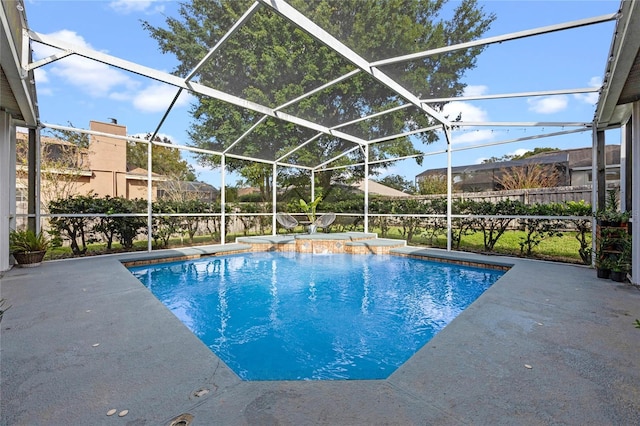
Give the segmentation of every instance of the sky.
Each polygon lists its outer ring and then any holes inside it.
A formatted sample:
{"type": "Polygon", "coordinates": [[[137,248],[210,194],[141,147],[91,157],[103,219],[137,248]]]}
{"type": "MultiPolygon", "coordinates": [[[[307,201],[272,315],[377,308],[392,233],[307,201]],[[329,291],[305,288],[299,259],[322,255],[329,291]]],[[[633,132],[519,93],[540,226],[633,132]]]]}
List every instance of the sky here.
{"type": "MultiPolygon", "coordinates": [[[[41,122],[88,129],[90,120],[109,122],[112,117],[126,127],[129,136],[154,132],[177,89],[95,62],[71,56],[36,69],[36,84],[41,122]]],[[[467,96],[595,87],[601,84],[612,39],[614,21],[576,29],[491,45],[477,58],[477,67],[467,72],[463,78],[467,96]]],[[[176,16],[179,3],[175,1],[153,0],[96,0],[90,1],[24,0],[30,30],[170,73],[178,63],[172,55],[161,53],[157,44],[142,27],[141,20],[166,28],[166,16],[176,16]]],[[[462,114],[463,121],[572,122],[592,122],[598,93],[587,94],[453,102],[446,106],[444,113],[452,117],[462,114]]],[[[478,1],[486,12],[496,13],[497,18],[484,38],[617,12],[620,2],[615,0],[597,1],[516,1],[478,1]]],[[[537,147],[549,147],[565,149],[591,146],[591,132],[584,132],[549,138],[456,151],[452,156],[453,166],[480,163],[486,158],[522,153],[537,147]]],[[[471,127],[453,132],[453,148],[457,149],[515,139],[543,132],[558,131],[564,128],[528,128],[524,127],[496,128],[471,127]]],[[[177,102],[160,132],[176,144],[188,146],[189,108],[193,98],[185,94],[177,102]]],[[[410,181],[425,169],[446,167],[446,155],[428,155],[420,166],[413,160],[397,162],[382,175],[397,174],[410,181]]],[[[193,163],[199,180],[220,186],[220,172],[208,170],[193,163]]],[[[34,42],[34,55],[36,59],[52,54],[51,49],[34,42]]],[[[438,144],[418,147],[426,152],[435,152],[444,149],[444,138],[438,144]]],[[[618,132],[606,132],[607,143],[619,144],[618,132]]],[[[234,183],[236,177],[232,176],[227,182],[234,183]]]]}

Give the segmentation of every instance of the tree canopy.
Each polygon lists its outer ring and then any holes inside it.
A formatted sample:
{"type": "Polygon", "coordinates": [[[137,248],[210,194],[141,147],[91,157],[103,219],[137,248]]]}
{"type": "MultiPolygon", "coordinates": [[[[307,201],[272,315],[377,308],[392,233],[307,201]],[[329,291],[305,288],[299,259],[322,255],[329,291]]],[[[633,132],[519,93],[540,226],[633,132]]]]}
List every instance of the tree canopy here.
{"type": "MultiPolygon", "coordinates": [[[[355,69],[354,65],[266,6],[262,6],[203,67],[196,78],[200,83],[272,108],[278,107],[295,98],[355,69]]],[[[372,61],[478,39],[489,27],[495,16],[484,12],[475,0],[463,0],[449,6],[446,0],[370,0],[291,0],[291,5],[365,59],[372,61]]],[[[143,26],[158,43],[162,53],[173,53],[179,62],[174,74],[186,76],[231,27],[253,2],[249,0],[196,0],[180,4],[179,18],[167,17],[165,29],[143,22],[143,26]]],[[[366,73],[360,72],[345,80],[282,109],[286,113],[330,127],[405,104],[405,100],[366,73]]],[[[477,56],[484,47],[476,47],[386,66],[381,70],[421,98],[455,96],[461,94],[465,86],[461,79],[466,71],[475,67],[477,56]]],[[[193,121],[189,130],[192,145],[218,151],[228,148],[264,117],[259,113],[204,96],[198,96],[198,103],[192,106],[193,121]]],[[[265,118],[253,131],[230,149],[230,153],[273,161],[315,136],[317,132],[272,118],[265,118]]],[[[375,118],[342,127],[339,130],[368,141],[434,125],[435,121],[418,108],[407,108],[375,118]]],[[[323,134],[283,160],[298,165],[314,166],[354,147],[354,142],[323,134]]],[[[370,146],[369,160],[374,161],[419,153],[412,140],[429,143],[438,139],[434,132],[422,132],[411,137],[403,137],[370,146]]],[[[247,169],[249,162],[230,158],[226,161],[227,167],[262,189],[266,198],[271,190],[264,184],[271,180],[272,166],[256,164],[247,169]]],[[[334,182],[362,178],[365,171],[361,167],[320,174],[319,186],[326,188],[334,182]]],[[[359,149],[331,164],[337,165],[363,161],[363,153],[359,149]]],[[[197,160],[203,165],[216,166],[220,164],[220,156],[200,155],[197,160]]],[[[288,167],[282,174],[295,180],[309,173],[288,167]]],[[[371,166],[370,173],[375,174],[377,169],[387,167],[389,163],[382,162],[371,166]]]]}
{"type": "Polygon", "coordinates": [[[415,186],[413,182],[397,174],[393,174],[377,180],[376,181],[384,185],[406,193],[411,194],[415,192],[415,186]]]}
{"type": "Polygon", "coordinates": [[[506,154],[500,157],[491,157],[482,161],[482,163],[493,163],[525,159],[543,153],[559,151],[559,148],[541,147],[537,147],[532,150],[524,152],[524,153],[519,155],[515,154],[506,154]]]}
{"type": "MultiPolygon", "coordinates": [[[[152,148],[152,172],[169,177],[173,180],[182,181],[196,181],[196,176],[193,167],[185,160],[181,158],[181,154],[179,150],[168,147],[154,145],[152,148]]],[[[148,145],[144,143],[127,142],[127,166],[130,170],[136,168],[147,169],[148,149],[148,145]]],[[[171,144],[172,142],[166,137],[156,136],[156,141],[171,144]]],[[[147,134],[145,139],[151,139],[151,134],[147,134]]]]}

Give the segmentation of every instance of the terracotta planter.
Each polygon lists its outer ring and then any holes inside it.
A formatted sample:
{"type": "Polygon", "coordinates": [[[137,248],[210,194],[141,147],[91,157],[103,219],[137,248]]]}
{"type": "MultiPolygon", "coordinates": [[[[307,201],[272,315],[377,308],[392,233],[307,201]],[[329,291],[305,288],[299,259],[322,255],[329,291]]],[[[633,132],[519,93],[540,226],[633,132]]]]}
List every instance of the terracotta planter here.
{"type": "Polygon", "coordinates": [[[41,264],[46,253],[46,251],[35,251],[33,252],[18,252],[12,253],[15,259],[21,267],[35,267],[41,264]]]}

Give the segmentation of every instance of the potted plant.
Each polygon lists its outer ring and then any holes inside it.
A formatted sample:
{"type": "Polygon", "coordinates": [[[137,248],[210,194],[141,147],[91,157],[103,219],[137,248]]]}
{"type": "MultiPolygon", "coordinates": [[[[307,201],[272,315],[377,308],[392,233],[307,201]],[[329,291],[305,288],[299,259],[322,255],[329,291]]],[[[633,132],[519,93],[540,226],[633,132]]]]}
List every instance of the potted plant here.
{"type": "Polygon", "coordinates": [[[631,239],[627,236],[623,239],[621,241],[622,244],[621,251],[617,256],[612,264],[611,269],[611,279],[618,282],[625,282],[627,273],[631,270],[631,260],[632,244],[631,239]]]}
{"type": "Polygon", "coordinates": [[[605,204],[605,208],[596,212],[596,219],[599,225],[606,227],[619,227],[629,222],[630,214],[628,211],[622,212],[618,211],[618,195],[616,189],[611,189],[607,191],[607,199],[605,204]]]}
{"type": "Polygon", "coordinates": [[[596,258],[596,269],[598,278],[609,279],[610,277],[612,265],[613,263],[610,258],[605,256],[596,258]]]}
{"type": "Polygon", "coordinates": [[[40,265],[49,247],[50,242],[43,232],[36,233],[32,230],[28,229],[26,230],[12,230],[10,233],[10,250],[18,264],[23,267],[32,267],[40,265]]]}
{"type": "Polygon", "coordinates": [[[619,282],[623,282],[626,280],[626,276],[628,271],[628,266],[625,259],[621,256],[613,263],[611,267],[610,278],[614,281],[619,282]]]}
{"type": "Polygon", "coordinates": [[[308,227],[309,233],[315,233],[317,226],[315,223],[316,219],[316,211],[318,204],[322,201],[322,196],[318,196],[313,202],[308,203],[303,199],[299,199],[300,206],[304,213],[306,213],[310,223],[308,227]]]}

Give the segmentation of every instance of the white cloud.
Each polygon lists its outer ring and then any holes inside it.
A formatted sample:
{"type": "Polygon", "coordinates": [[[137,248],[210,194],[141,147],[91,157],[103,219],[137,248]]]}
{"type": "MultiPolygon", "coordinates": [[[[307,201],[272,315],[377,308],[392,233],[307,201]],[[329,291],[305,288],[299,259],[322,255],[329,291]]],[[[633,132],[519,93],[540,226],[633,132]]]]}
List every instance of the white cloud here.
{"type": "MultiPolygon", "coordinates": [[[[505,156],[509,155],[508,156],[514,157],[522,155],[527,152],[528,152],[532,150],[525,148],[519,148],[514,151],[504,154],[504,157],[505,156]]],[[[479,157],[481,158],[477,158],[475,164],[481,164],[485,162],[485,160],[489,160],[489,157],[479,157]]],[[[503,156],[502,154],[497,156],[501,157],[503,156]]]]}
{"type": "Polygon", "coordinates": [[[487,121],[488,115],[486,111],[467,102],[456,102],[447,103],[443,108],[443,115],[448,116],[450,120],[455,120],[459,116],[461,117],[461,121],[470,122],[478,122],[487,121]]]}
{"type": "Polygon", "coordinates": [[[47,73],[45,69],[41,68],[38,68],[34,70],[34,73],[37,84],[45,84],[49,82],[48,74],[47,73]]]}
{"type": "MultiPolygon", "coordinates": [[[[142,112],[158,112],[166,110],[169,106],[178,89],[174,87],[154,82],[143,88],[140,81],[134,79],[126,73],[120,70],[92,60],[73,55],[57,61],[48,66],[46,70],[42,68],[36,70],[36,77],[39,85],[38,90],[41,94],[52,94],[52,89],[46,86],[50,83],[56,84],[50,80],[55,77],[70,85],[75,86],[84,93],[94,98],[102,98],[122,102],[130,103],[138,110],[142,112]]],[[[95,50],[83,37],[72,31],[64,30],[50,34],[50,36],[72,45],[88,49],[95,50]]],[[[33,49],[37,59],[42,58],[59,52],[59,50],[36,44],[33,49]]],[[[174,106],[179,107],[188,105],[194,98],[187,92],[183,92],[174,106]]]]}
{"type": "MultiPolygon", "coordinates": [[[[599,96],[599,92],[593,92],[591,93],[579,94],[575,94],[574,97],[579,100],[585,103],[590,105],[594,105],[598,102],[599,96]]],[[[589,80],[588,87],[596,88],[600,88],[602,84],[602,80],[601,77],[593,77],[589,80]]]]}
{"type": "Polygon", "coordinates": [[[37,92],[38,96],[50,96],[54,94],[53,90],[49,87],[46,86],[49,81],[49,76],[46,70],[42,68],[38,68],[34,70],[35,79],[37,86],[37,92]]]}
{"type": "Polygon", "coordinates": [[[115,0],[109,3],[109,5],[112,9],[118,13],[125,14],[140,12],[147,12],[151,13],[160,12],[164,11],[164,5],[160,4],[159,5],[160,1],[167,1],[165,0],[115,0]]]}
{"type": "Polygon", "coordinates": [[[558,96],[551,96],[536,98],[531,98],[527,99],[527,103],[530,105],[529,110],[537,113],[546,114],[550,114],[558,112],[563,110],[567,108],[568,104],[568,97],[564,95],[558,96]]]}
{"type": "MultiPolygon", "coordinates": [[[[133,98],[133,104],[136,109],[145,112],[158,112],[166,110],[168,108],[178,89],[174,87],[165,84],[153,83],[137,93],[133,98]]],[[[174,107],[181,107],[189,104],[193,97],[183,90],[174,107]]]]}
{"type": "Polygon", "coordinates": [[[520,156],[528,152],[532,151],[531,149],[521,148],[507,154],[505,155],[514,156],[520,156]]]}
{"type": "MultiPolygon", "coordinates": [[[[503,155],[507,156],[518,156],[522,155],[527,152],[531,151],[530,149],[522,148],[521,148],[503,155]]],[[[480,157],[475,160],[475,164],[480,164],[484,163],[484,161],[489,159],[489,157],[480,157]]],[[[499,157],[502,157],[502,155],[499,155],[499,157]]]]}
{"type": "Polygon", "coordinates": [[[488,87],[484,85],[469,85],[467,86],[466,86],[463,92],[463,96],[479,96],[484,95],[488,93],[488,87]]]}
{"type": "MultiPolygon", "coordinates": [[[[488,115],[487,111],[483,109],[466,102],[453,102],[446,104],[443,108],[443,114],[451,120],[455,120],[460,116],[460,121],[467,122],[484,122],[488,121],[488,115]]],[[[494,136],[491,130],[487,130],[470,127],[464,127],[465,132],[459,133],[455,131],[452,136],[452,143],[457,144],[469,144],[492,140],[494,136]]]]}
{"type": "MultiPolygon", "coordinates": [[[[84,40],[84,38],[75,32],[70,30],[61,30],[59,31],[48,34],[48,36],[66,43],[83,48],[92,49],[91,45],[84,40]]],[[[52,47],[37,43],[33,43],[33,47],[34,53],[36,58],[40,58],[61,52],[61,50],[52,47]]]]}
{"type": "Polygon", "coordinates": [[[60,63],[51,69],[51,73],[65,80],[66,82],[79,88],[93,97],[107,97],[109,93],[117,88],[121,88],[128,91],[135,90],[139,84],[124,73],[107,65],[79,57],[69,57],[58,62],[60,63]]]}
{"type": "MultiPolygon", "coordinates": [[[[49,83],[52,75],[58,77],[67,83],[76,87],[93,97],[105,97],[116,88],[123,90],[131,91],[136,89],[137,83],[122,71],[110,67],[104,64],[74,55],[56,61],[45,70],[41,70],[44,74],[45,80],[39,80],[40,85],[49,83]]],[[[82,48],[95,50],[83,37],[72,31],[62,30],[48,35],[68,44],[82,48]]],[[[34,53],[37,58],[42,58],[60,52],[60,50],[38,44],[34,44],[34,53]]]]}
{"type": "Polygon", "coordinates": [[[495,138],[495,134],[490,130],[472,130],[474,131],[465,132],[458,135],[454,134],[452,137],[452,143],[457,145],[464,144],[472,144],[480,142],[484,142],[493,140],[495,138]]]}

